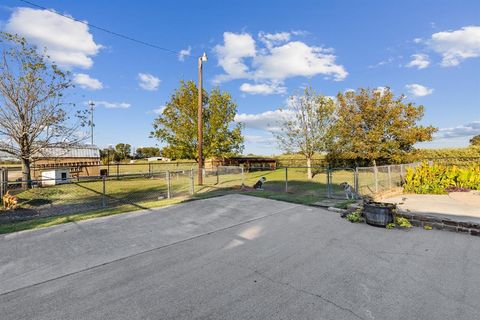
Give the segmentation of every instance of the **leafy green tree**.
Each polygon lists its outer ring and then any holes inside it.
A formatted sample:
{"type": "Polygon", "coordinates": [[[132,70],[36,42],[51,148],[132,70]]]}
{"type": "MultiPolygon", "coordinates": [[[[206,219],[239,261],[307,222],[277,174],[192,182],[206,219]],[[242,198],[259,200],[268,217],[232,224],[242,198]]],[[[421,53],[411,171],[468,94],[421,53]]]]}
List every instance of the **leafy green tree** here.
{"type": "Polygon", "coordinates": [[[139,159],[145,158],[152,157],[160,156],[160,149],[157,147],[139,147],[141,148],[137,148],[136,151],[135,157],[139,159]]]}
{"type": "MultiPolygon", "coordinates": [[[[162,155],[174,159],[198,159],[197,148],[197,131],[198,91],[196,85],[193,81],[181,81],[180,86],[173,94],[162,113],[154,121],[151,136],[168,145],[162,151],[162,155]]],[[[203,115],[204,132],[203,151],[204,158],[229,156],[241,153],[243,149],[243,137],[241,133],[242,125],[233,121],[238,107],[228,92],[223,92],[218,89],[213,89],[210,93],[204,92],[202,96],[204,108],[203,115]]]]}
{"type": "Polygon", "coordinates": [[[131,153],[131,144],[119,143],[115,146],[115,161],[119,161],[128,159],[130,157],[131,153]]]}
{"type": "Polygon", "coordinates": [[[313,156],[318,153],[327,151],[331,140],[330,129],[334,121],[334,116],[335,104],[332,98],[317,94],[312,88],[307,87],[301,96],[294,95],[289,98],[287,109],[282,110],[283,115],[283,119],[279,121],[280,131],[274,134],[281,149],[288,153],[299,153],[305,157],[307,166],[307,178],[312,179],[313,177],[311,165],[313,156]]]}
{"type": "Polygon", "coordinates": [[[329,161],[334,162],[340,159],[350,161],[350,163],[369,163],[376,165],[377,161],[388,162],[399,162],[407,155],[414,150],[414,144],[418,142],[431,141],[433,133],[438,130],[432,126],[423,126],[418,124],[424,114],[424,106],[417,106],[411,102],[404,102],[405,96],[395,97],[389,88],[382,91],[362,88],[356,91],[349,91],[337,94],[337,120],[332,132],[335,138],[329,153],[329,161]]]}
{"type": "Polygon", "coordinates": [[[21,160],[23,187],[27,188],[31,186],[31,163],[36,156],[52,156],[47,153],[54,148],[66,148],[83,140],[75,134],[81,125],[85,125],[85,111],[76,114],[79,121],[74,121],[70,116],[69,104],[64,102],[64,93],[71,85],[70,74],[62,71],[54,64],[49,62],[45,53],[38,52],[36,47],[29,45],[24,38],[2,32],[0,32],[0,45],[2,49],[0,60],[0,150],[5,152],[21,160]]]}
{"type": "Polygon", "coordinates": [[[477,136],[472,137],[469,142],[470,142],[471,147],[472,146],[480,146],[480,135],[475,135],[477,136]]]}

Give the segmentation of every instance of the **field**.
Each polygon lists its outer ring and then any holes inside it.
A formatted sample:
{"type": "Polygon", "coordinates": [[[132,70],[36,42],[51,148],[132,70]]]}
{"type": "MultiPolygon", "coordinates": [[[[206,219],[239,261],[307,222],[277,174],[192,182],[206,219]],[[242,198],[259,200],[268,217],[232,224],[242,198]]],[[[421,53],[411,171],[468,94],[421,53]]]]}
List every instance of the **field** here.
{"type": "MultiPolygon", "coordinates": [[[[307,180],[306,168],[294,168],[248,172],[243,175],[240,168],[230,167],[218,171],[207,171],[204,180],[204,185],[200,186],[196,185],[196,171],[186,170],[179,170],[170,172],[170,188],[168,188],[166,172],[149,175],[112,177],[105,180],[82,181],[47,187],[39,187],[24,191],[20,189],[18,185],[9,192],[19,197],[19,208],[15,210],[3,211],[0,215],[0,233],[46,226],[55,224],[81,220],[124,212],[159,207],[188,200],[212,197],[232,193],[247,193],[254,196],[305,204],[311,204],[325,198],[327,194],[326,182],[327,178],[325,171],[316,171],[313,180],[307,180]],[[265,177],[267,181],[262,192],[251,188],[260,177],[265,177]],[[192,179],[194,182],[194,194],[192,195],[192,179]],[[242,182],[246,187],[242,189],[242,182]]],[[[334,171],[333,178],[333,191],[341,192],[337,184],[345,181],[353,185],[353,171],[334,171]]]]}

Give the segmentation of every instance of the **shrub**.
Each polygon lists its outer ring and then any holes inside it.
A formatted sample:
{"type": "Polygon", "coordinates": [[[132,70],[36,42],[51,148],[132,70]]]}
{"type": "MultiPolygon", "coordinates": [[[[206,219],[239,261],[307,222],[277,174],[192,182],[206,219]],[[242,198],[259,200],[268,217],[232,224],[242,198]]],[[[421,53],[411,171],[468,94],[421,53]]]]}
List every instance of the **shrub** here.
{"type": "Polygon", "coordinates": [[[428,225],[424,225],[423,228],[425,230],[432,230],[432,227],[428,225]]]}
{"type": "Polygon", "coordinates": [[[386,229],[394,229],[395,227],[395,223],[389,223],[386,225],[386,229]]]}
{"type": "Polygon", "coordinates": [[[359,222],[361,217],[360,214],[360,212],[356,211],[354,212],[353,212],[347,215],[346,218],[349,221],[353,223],[359,222]]]}
{"type": "Polygon", "coordinates": [[[475,165],[465,168],[460,168],[456,166],[447,166],[436,164],[430,165],[427,163],[422,163],[419,167],[413,168],[408,168],[405,178],[404,189],[405,191],[420,194],[443,194],[450,190],[453,188],[476,190],[480,190],[480,165],[475,165]]]}
{"type": "Polygon", "coordinates": [[[409,220],[403,217],[397,217],[396,219],[396,223],[399,227],[404,228],[411,228],[412,226],[409,220]]]}

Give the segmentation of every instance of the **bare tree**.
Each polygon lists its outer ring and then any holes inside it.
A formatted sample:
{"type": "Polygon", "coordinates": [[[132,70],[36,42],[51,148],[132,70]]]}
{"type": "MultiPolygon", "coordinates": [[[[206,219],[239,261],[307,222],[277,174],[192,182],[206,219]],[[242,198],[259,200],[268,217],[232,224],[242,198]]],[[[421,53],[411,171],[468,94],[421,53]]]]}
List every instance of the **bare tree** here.
{"type": "Polygon", "coordinates": [[[324,152],[328,150],[328,146],[330,142],[330,129],[334,121],[335,104],[332,98],[316,94],[312,88],[307,87],[304,91],[303,95],[294,95],[289,98],[287,108],[282,111],[283,115],[283,119],[279,121],[280,131],[274,135],[280,148],[288,153],[299,153],[306,157],[307,171],[307,175],[308,179],[312,179],[312,157],[317,152],[324,152]]]}
{"type": "MultiPolygon", "coordinates": [[[[21,160],[23,187],[27,189],[31,184],[31,162],[34,157],[43,155],[53,148],[66,148],[70,145],[78,142],[75,134],[81,121],[77,122],[70,119],[66,109],[67,104],[63,102],[63,92],[72,85],[68,74],[59,70],[55,64],[49,63],[45,55],[37,52],[36,48],[28,44],[24,38],[2,32],[0,36],[0,44],[2,48],[2,54],[0,64],[0,150],[12,155],[21,160]]],[[[78,112],[79,119],[86,118],[84,113],[78,112]]]]}

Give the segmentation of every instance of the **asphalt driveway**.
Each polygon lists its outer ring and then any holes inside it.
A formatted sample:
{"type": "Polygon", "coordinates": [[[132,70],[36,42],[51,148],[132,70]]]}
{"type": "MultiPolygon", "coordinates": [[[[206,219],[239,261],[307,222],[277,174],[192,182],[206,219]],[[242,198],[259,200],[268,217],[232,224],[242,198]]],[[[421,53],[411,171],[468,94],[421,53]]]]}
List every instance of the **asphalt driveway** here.
{"type": "Polygon", "coordinates": [[[0,314],[2,319],[453,319],[476,319],[480,312],[480,238],[461,234],[416,228],[407,231],[382,229],[346,222],[333,213],[317,208],[240,195],[228,196],[191,202],[162,209],[121,215],[0,236],[0,314]]]}

